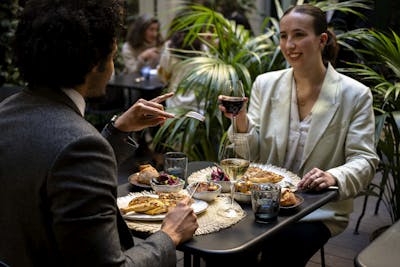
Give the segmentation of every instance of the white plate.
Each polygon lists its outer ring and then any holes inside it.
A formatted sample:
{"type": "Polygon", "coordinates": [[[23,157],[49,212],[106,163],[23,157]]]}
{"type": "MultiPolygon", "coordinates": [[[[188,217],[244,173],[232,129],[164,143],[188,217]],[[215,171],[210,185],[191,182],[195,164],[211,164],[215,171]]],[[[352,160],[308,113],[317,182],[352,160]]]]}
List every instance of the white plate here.
{"type": "MultiPolygon", "coordinates": [[[[155,215],[142,214],[140,213],[130,212],[126,214],[122,214],[123,218],[130,220],[143,221],[161,221],[165,218],[166,214],[167,213],[155,215]]],[[[206,210],[208,206],[207,202],[200,200],[194,199],[193,198],[194,202],[191,206],[196,214],[200,214],[206,210]]],[[[139,194],[135,195],[136,194],[132,194],[127,196],[118,198],[117,200],[117,204],[119,208],[127,207],[130,201],[134,198],[140,196],[139,194]]],[[[146,195],[154,197],[159,197],[156,195],[150,194],[146,194],[146,195]]]]}
{"type": "MultiPolygon", "coordinates": [[[[283,187],[287,187],[291,189],[292,191],[296,191],[297,185],[300,181],[302,179],[295,174],[283,168],[267,164],[250,163],[250,167],[258,167],[264,170],[270,171],[278,174],[283,176],[284,177],[278,184],[282,186],[283,187]]],[[[212,170],[217,169],[217,167],[213,166],[214,167],[209,167],[198,171],[191,174],[187,179],[189,184],[195,182],[207,181],[210,179],[212,170]]]]}
{"type": "Polygon", "coordinates": [[[151,185],[143,184],[138,182],[138,178],[139,172],[137,172],[133,174],[128,177],[128,182],[134,186],[141,188],[145,190],[151,190],[151,185]]]}
{"type": "Polygon", "coordinates": [[[295,209],[296,208],[301,205],[304,201],[303,197],[302,197],[299,195],[295,194],[296,200],[296,204],[289,206],[280,206],[280,209],[287,210],[295,209]]]}
{"type": "Polygon", "coordinates": [[[211,179],[211,175],[212,171],[217,169],[216,165],[212,167],[208,167],[204,169],[202,169],[191,174],[187,179],[188,184],[190,184],[196,182],[206,182],[211,179]]]}
{"type": "Polygon", "coordinates": [[[278,184],[282,187],[286,187],[291,189],[293,192],[297,187],[297,185],[300,181],[302,179],[295,174],[283,168],[267,164],[265,164],[251,163],[250,166],[254,167],[258,167],[264,170],[273,172],[283,176],[284,177],[281,181],[276,184],[278,184]]]}

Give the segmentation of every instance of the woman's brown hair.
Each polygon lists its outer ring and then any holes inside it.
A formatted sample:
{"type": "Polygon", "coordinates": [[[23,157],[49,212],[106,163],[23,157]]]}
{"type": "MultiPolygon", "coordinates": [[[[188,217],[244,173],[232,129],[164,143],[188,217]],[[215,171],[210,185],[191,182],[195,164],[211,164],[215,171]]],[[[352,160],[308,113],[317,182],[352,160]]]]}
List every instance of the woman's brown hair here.
{"type": "MultiPolygon", "coordinates": [[[[128,30],[127,35],[127,42],[132,46],[130,47],[135,48],[135,49],[140,47],[144,44],[145,40],[145,34],[146,30],[151,24],[156,23],[157,23],[160,28],[160,23],[157,18],[151,16],[147,14],[144,14],[136,19],[136,21],[132,24],[128,30]]],[[[163,42],[160,32],[159,31],[156,42],[156,46],[161,46],[163,42]]]]}

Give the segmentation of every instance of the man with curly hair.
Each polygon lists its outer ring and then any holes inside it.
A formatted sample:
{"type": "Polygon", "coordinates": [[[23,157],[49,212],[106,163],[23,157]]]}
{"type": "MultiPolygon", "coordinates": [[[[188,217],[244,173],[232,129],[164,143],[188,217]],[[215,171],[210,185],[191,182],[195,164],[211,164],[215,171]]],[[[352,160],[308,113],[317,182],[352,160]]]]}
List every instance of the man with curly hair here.
{"type": "Polygon", "coordinates": [[[119,0],[31,0],[26,3],[16,32],[15,51],[18,66],[27,84],[23,91],[0,103],[0,127],[2,131],[0,142],[0,203],[0,261],[11,266],[176,266],[176,245],[190,239],[198,226],[196,216],[188,205],[188,198],[167,214],[160,231],[134,246],[133,239],[116,206],[117,190],[117,164],[129,156],[138,146],[130,136],[131,132],[162,123],[174,115],[164,111],[161,103],[173,94],[166,94],[149,101],[141,99],[115,120],[107,125],[101,134],[84,119],[85,98],[103,95],[108,81],[114,69],[113,61],[117,48],[116,41],[123,11],[119,0]]]}

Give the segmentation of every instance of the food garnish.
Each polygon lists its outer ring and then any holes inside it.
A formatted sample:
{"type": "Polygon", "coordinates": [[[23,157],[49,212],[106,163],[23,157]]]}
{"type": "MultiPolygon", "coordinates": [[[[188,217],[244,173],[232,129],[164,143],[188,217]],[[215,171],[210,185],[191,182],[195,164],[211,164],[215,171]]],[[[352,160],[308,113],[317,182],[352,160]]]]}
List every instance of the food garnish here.
{"type": "Polygon", "coordinates": [[[160,174],[157,178],[153,178],[153,182],[158,185],[176,185],[180,183],[180,179],[177,177],[176,176],[165,173],[160,173],[160,174]]]}
{"type": "Polygon", "coordinates": [[[211,180],[214,181],[229,181],[229,179],[226,175],[222,169],[218,168],[217,169],[213,169],[211,173],[211,180]]]}
{"type": "Polygon", "coordinates": [[[218,186],[212,182],[209,183],[205,182],[198,182],[199,184],[196,189],[196,192],[203,192],[210,191],[214,191],[218,190],[218,186]]]}
{"type": "Polygon", "coordinates": [[[239,181],[239,182],[235,184],[235,188],[237,192],[240,192],[246,194],[251,194],[251,190],[253,186],[253,182],[247,180],[245,181],[239,181]]]}

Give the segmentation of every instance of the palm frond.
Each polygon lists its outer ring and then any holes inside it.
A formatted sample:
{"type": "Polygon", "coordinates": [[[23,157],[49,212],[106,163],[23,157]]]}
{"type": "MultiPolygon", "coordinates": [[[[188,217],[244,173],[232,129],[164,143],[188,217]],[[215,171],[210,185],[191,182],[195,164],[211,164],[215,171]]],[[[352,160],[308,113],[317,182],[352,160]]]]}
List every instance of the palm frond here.
{"type": "Polygon", "coordinates": [[[365,15],[360,12],[356,10],[359,9],[371,9],[372,7],[371,8],[372,1],[364,0],[351,0],[347,1],[342,1],[338,2],[328,1],[310,1],[310,4],[312,4],[318,7],[325,12],[333,10],[334,11],[340,11],[344,13],[352,13],[360,17],[361,18],[365,19],[365,15]]]}

